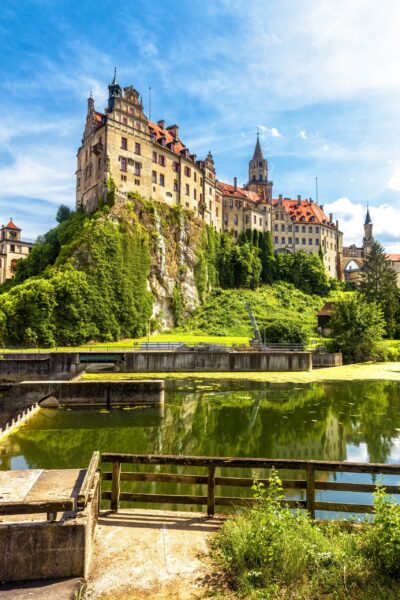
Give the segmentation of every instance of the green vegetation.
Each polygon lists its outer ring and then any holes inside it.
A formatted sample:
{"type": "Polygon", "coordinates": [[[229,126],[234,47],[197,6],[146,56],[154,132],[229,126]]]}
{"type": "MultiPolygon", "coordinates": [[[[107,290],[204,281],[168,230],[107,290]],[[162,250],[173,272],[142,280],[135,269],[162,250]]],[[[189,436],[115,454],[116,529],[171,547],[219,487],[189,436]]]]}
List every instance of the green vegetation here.
{"type": "Polygon", "coordinates": [[[389,338],[393,337],[396,333],[400,334],[398,318],[400,313],[400,302],[399,291],[397,287],[397,276],[386,258],[385,250],[378,241],[374,241],[368,253],[361,271],[360,290],[367,302],[376,303],[382,310],[386,326],[386,333],[389,338]]]}
{"type": "Polygon", "coordinates": [[[150,269],[150,242],[148,234],[135,218],[125,210],[120,212],[118,217],[109,218],[107,212],[100,212],[90,217],[77,212],[67,216],[63,210],[60,224],[40,239],[27,259],[18,262],[13,286],[0,296],[0,322],[2,338],[11,344],[52,345],[58,344],[75,345],[91,339],[112,340],[145,334],[152,307],[152,300],[147,288],[147,279],[150,269]]]}
{"type": "Polygon", "coordinates": [[[229,585],[240,597],[300,600],[331,599],[359,599],[396,598],[400,579],[400,505],[386,495],[383,487],[377,486],[374,506],[375,524],[359,525],[343,522],[314,523],[305,513],[291,510],[285,506],[282,485],[277,473],[273,470],[268,491],[257,480],[252,488],[257,502],[255,506],[227,520],[212,543],[212,555],[219,567],[223,569],[229,585]]]}
{"type": "Polygon", "coordinates": [[[385,329],[385,323],[382,311],[376,303],[372,302],[367,302],[362,295],[357,294],[339,301],[336,305],[336,310],[329,323],[334,345],[336,350],[342,351],[345,362],[362,362],[379,358],[379,343],[382,339],[385,329]]]}
{"type": "Polygon", "coordinates": [[[303,328],[301,324],[294,322],[278,321],[274,321],[265,325],[263,332],[265,341],[272,343],[306,344],[308,340],[308,334],[303,328]]]}
{"type": "MultiPolygon", "coordinates": [[[[327,299],[317,295],[310,295],[301,291],[291,284],[283,282],[277,282],[271,285],[263,285],[256,290],[242,289],[217,289],[210,293],[206,301],[188,318],[183,326],[174,332],[178,339],[182,333],[195,333],[213,335],[223,335],[246,336],[251,335],[251,326],[245,305],[248,301],[256,318],[262,335],[264,328],[277,321],[279,327],[283,323],[297,323],[308,335],[312,335],[317,324],[317,313],[327,299]]],[[[334,299],[343,297],[344,292],[336,292],[329,298],[334,299]]]]}

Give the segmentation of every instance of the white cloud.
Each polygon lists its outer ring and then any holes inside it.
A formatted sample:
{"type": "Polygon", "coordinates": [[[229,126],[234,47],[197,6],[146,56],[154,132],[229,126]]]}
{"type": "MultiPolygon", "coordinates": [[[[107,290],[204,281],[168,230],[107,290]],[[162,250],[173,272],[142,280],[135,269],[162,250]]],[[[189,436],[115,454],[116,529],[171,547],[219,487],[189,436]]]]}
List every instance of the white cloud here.
{"type": "Polygon", "coordinates": [[[258,128],[261,134],[261,137],[264,138],[268,137],[268,136],[276,138],[280,138],[283,137],[280,131],[276,127],[272,127],[270,128],[265,125],[258,125],[258,128]]]}
{"type": "Polygon", "coordinates": [[[301,130],[298,135],[301,139],[305,140],[307,139],[307,135],[306,130],[301,130]]]}
{"type": "Polygon", "coordinates": [[[273,127],[271,129],[271,133],[272,137],[282,137],[282,135],[277,128],[273,127]]]}
{"type": "Polygon", "coordinates": [[[398,165],[394,170],[387,184],[388,188],[396,191],[400,191],[400,168],[398,165]]]}
{"type": "MultiPolygon", "coordinates": [[[[333,202],[324,205],[324,213],[333,213],[335,219],[339,219],[339,225],[344,234],[344,243],[347,245],[355,243],[360,246],[363,236],[363,225],[367,208],[365,204],[353,202],[347,197],[342,197],[333,202]]],[[[391,205],[385,203],[375,206],[370,206],[369,208],[373,224],[373,234],[375,238],[381,241],[387,252],[395,253],[399,251],[400,245],[399,234],[400,212],[400,201],[391,205]]]]}

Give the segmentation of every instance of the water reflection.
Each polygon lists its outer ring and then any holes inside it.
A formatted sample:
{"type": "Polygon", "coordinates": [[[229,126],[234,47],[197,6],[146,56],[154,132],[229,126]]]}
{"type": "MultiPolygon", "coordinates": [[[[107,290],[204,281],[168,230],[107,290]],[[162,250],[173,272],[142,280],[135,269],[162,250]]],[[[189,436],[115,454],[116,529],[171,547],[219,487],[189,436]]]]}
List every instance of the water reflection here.
{"type": "MultiPolygon", "coordinates": [[[[154,408],[109,411],[43,410],[26,425],[9,438],[0,449],[0,468],[68,468],[85,466],[94,450],[135,453],[186,454],[201,455],[365,461],[376,462],[400,462],[400,384],[393,382],[314,383],[310,385],[276,384],[229,381],[216,381],[193,380],[167,382],[164,411],[154,408]]],[[[169,486],[168,492],[185,491],[180,486],[169,486]]],[[[249,476],[249,471],[237,470],[231,474],[249,476]]],[[[141,491],[152,491],[155,484],[146,484],[150,487],[141,491]]],[[[232,495],[234,490],[228,489],[227,494],[232,495]]],[[[199,489],[193,489],[191,493],[199,493],[199,489]]],[[[291,472],[291,477],[300,475],[291,472]]]]}

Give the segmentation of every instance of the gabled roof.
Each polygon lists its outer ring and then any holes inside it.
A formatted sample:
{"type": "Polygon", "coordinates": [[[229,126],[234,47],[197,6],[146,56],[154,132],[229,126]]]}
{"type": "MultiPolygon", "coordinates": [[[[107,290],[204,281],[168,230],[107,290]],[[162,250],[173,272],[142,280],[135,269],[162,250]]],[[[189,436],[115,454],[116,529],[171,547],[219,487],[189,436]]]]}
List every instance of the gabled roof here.
{"type": "Polygon", "coordinates": [[[386,254],[386,258],[391,261],[394,262],[400,262],[400,254],[386,254]]]}
{"type": "Polygon", "coordinates": [[[186,149],[185,145],[179,140],[180,139],[176,140],[168,129],[164,129],[157,124],[150,121],[149,120],[148,125],[151,131],[155,136],[155,141],[160,142],[161,138],[165,138],[165,143],[167,144],[174,143],[170,148],[178,155],[182,150],[186,149]]]}
{"type": "Polygon", "coordinates": [[[233,198],[245,200],[250,202],[256,205],[261,201],[261,198],[256,192],[247,190],[243,188],[237,187],[235,188],[233,185],[222,182],[218,182],[218,188],[220,189],[224,196],[232,197],[233,198]]]}
{"type": "MultiPolygon", "coordinates": [[[[330,222],[320,206],[310,200],[295,200],[288,198],[284,198],[282,201],[282,205],[287,213],[288,213],[293,222],[306,223],[315,223],[327,226],[335,227],[335,223],[330,222]]],[[[272,204],[275,208],[278,206],[280,201],[277,199],[273,199],[272,204]]]]}
{"type": "Polygon", "coordinates": [[[334,302],[326,302],[324,305],[317,314],[317,316],[331,316],[336,310],[336,303],[334,302]]]}

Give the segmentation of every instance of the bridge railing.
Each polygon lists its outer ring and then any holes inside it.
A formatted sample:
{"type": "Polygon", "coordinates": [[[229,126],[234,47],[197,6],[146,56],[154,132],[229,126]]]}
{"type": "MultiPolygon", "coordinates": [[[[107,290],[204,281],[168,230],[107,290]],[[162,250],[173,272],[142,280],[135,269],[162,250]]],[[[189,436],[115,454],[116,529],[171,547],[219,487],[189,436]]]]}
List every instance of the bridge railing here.
{"type": "MultiPolygon", "coordinates": [[[[217,469],[222,470],[228,468],[265,469],[291,470],[303,472],[304,479],[282,480],[284,490],[303,490],[306,499],[299,500],[287,499],[283,500],[289,507],[306,509],[313,519],[317,510],[353,513],[370,513],[374,510],[371,504],[335,502],[324,502],[316,500],[316,492],[321,491],[355,492],[372,493],[376,490],[373,484],[338,482],[316,479],[317,472],[329,473],[382,474],[400,475],[400,464],[383,464],[304,460],[249,458],[130,454],[104,453],[100,456],[102,463],[112,463],[112,470],[103,472],[103,481],[111,481],[111,491],[102,491],[102,498],[110,501],[111,510],[118,512],[120,502],[133,503],[180,504],[206,506],[209,518],[214,515],[216,506],[228,506],[251,505],[256,501],[250,497],[216,495],[216,487],[220,486],[249,487],[253,486],[254,476],[245,478],[223,476],[216,473],[217,469]],[[161,494],[121,491],[121,485],[125,482],[146,482],[192,484],[199,484],[206,487],[204,495],[170,494],[161,494]],[[152,472],[134,472],[121,470],[124,464],[139,465],[207,467],[207,475],[152,472]]],[[[400,494],[400,485],[390,485],[385,487],[390,494],[400,494]]],[[[258,479],[267,487],[269,483],[268,479],[258,479]]]]}

